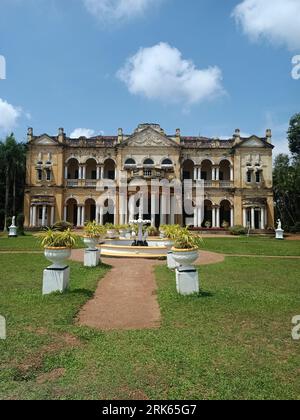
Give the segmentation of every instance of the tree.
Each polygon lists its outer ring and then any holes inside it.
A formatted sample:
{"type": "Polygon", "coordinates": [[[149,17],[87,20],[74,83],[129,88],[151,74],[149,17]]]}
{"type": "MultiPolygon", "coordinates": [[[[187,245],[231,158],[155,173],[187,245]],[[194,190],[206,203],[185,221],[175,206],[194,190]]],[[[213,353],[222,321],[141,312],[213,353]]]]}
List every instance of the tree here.
{"type": "Polygon", "coordinates": [[[23,207],[23,197],[25,173],[25,169],[26,149],[25,145],[21,143],[17,143],[13,133],[3,142],[0,142],[0,179],[3,180],[0,184],[0,205],[4,202],[4,207],[0,210],[4,217],[3,227],[6,232],[7,226],[7,220],[8,216],[16,215],[17,210],[19,213],[23,207]]]}
{"type": "Polygon", "coordinates": [[[295,157],[300,156],[300,113],[297,113],[291,118],[290,122],[290,126],[288,132],[289,147],[290,149],[291,154],[295,157]]]}

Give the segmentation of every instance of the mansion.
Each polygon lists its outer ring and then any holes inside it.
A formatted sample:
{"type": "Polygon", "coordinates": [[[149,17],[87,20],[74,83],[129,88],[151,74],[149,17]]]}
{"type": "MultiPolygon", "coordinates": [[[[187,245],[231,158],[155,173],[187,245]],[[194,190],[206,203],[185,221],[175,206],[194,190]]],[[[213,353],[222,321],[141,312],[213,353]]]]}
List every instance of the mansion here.
{"type": "Polygon", "coordinates": [[[75,139],[67,137],[63,128],[59,129],[58,136],[34,135],[32,127],[28,129],[28,146],[24,211],[26,228],[48,227],[59,221],[66,221],[77,227],[83,227],[85,222],[95,220],[99,223],[125,224],[138,216],[151,221],[152,226],[175,223],[199,228],[203,227],[220,228],[224,226],[242,225],[253,230],[263,230],[274,227],[274,211],[272,173],[272,134],[270,129],[266,131],[265,137],[242,137],[238,128],[231,138],[225,139],[183,136],[178,128],[174,135],[168,135],[158,124],[142,124],[131,134],[125,134],[121,128],[115,136],[97,136],[90,138],[81,137],[75,139]],[[149,194],[146,212],[141,203],[135,203],[138,210],[134,210],[132,200],[136,193],[133,187],[129,188],[125,198],[118,193],[124,177],[129,181],[141,180],[149,186],[154,178],[159,181],[179,181],[190,180],[192,185],[202,180],[204,187],[204,205],[199,210],[193,201],[194,210],[192,214],[186,214],[184,208],[178,213],[178,201],[172,188],[168,204],[162,187],[149,194]],[[115,183],[117,193],[103,205],[104,201],[99,200],[99,182],[109,180],[115,183]]]}

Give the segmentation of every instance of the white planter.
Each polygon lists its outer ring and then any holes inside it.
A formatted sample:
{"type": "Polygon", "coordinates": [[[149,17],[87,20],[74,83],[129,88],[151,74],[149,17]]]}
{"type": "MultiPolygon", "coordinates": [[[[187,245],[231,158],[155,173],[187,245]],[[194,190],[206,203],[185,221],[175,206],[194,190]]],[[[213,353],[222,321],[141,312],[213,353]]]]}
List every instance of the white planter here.
{"type": "Polygon", "coordinates": [[[120,239],[121,238],[123,239],[126,238],[126,236],[127,230],[123,229],[121,230],[119,230],[120,239]]]}
{"type": "Polygon", "coordinates": [[[161,243],[170,250],[171,250],[172,246],[173,248],[174,242],[174,241],[169,239],[166,239],[161,243]]]}
{"type": "Polygon", "coordinates": [[[187,269],[189,268],[193,268],[193,263],[198,259],[199,255],[199,250],[197,249],[192,249],[182,250],[174,248],[172,248],[173,256],[174,259],[177,264],[181,267],[183,267],[187,269]]]}
{"type": "Polygon", "coordinates": [[[84,243],[89,250],[97,250],[97,245],[99,242],[99,238],[93,237],[95,238],[89,237],[84,237],[84,243]]]}
{"type": "Polygon", "coordinates": [[[70,258],[71,254],[71,249],[69,248],[45,248],[44,253],[45,256],[49,261],[53,263],[49,268],[54,269],[61,269],[65,267],[65,261],[70,258]]]}
{"type": "Polygon", "coordinates": [[[111,230],[107,230],[107,236],[109,239],[113,239],[117,237],[117,233],[116,230],[110,229],[111,230]]]}

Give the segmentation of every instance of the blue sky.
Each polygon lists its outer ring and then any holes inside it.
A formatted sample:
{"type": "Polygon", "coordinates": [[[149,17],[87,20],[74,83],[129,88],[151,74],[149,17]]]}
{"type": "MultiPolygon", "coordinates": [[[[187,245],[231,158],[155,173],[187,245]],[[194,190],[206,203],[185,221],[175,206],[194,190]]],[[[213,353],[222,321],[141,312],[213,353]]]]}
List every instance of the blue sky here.
{"type": "Polygon", "coordinates": [[[32,125],[35,133],[57,134],[57,128],[63,126],[68,135],[76,129],[88,129],[95,133],[116,134],[119,126],[129,134],[140,122],[158,122],[170,134],[180,127],[184,135],[231,136],[236,128],[240,128],[242,133],[264,135],[265,128],[272,128],[277,152],[288,150],[285,133],[290,116],[299,111],[300,80],[292,79],[292,57],[300,53],[300,39],[298,29],[300,25],[300,2],[296,0],[74,0],[0,0],[0,54],[6,58],[6,80],[0,80],[0,136],[4,136],[10,129],[15,132],[19,140],[25,140],[27,127],[32,125]]]}

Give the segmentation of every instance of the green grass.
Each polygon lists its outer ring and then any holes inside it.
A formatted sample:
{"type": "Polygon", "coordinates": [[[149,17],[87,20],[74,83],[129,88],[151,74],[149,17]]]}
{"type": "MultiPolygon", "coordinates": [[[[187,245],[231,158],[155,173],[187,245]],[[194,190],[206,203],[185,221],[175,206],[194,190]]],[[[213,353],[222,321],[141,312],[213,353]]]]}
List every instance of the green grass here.
{"type": "Polygon", "coordinates": [[[282,256],[300,256],[300,241],[287,241],[289,240],[281,241],[272,238],[258,237],[243,237],[213,238],[205,238],[205,236],[203,237],[204,243],[202,249],[225,254],[248,255],[282,256]]]}
{"type": "Polygon", "coordinates": [[[0,343],[0,399],[135,399],[139,398],[162,399],[299,399],[300,379],[299,343],[291,340],[291,318],[300,312],[300,262],[296,260],[276,260],[230,257],[222,264],[200,267],[202,292],[200,296],[180,297],[176,294],[174,274],[162,266],[157,267],[156,274],[159,288],[158,297],[162,313],[162,326],[159,330],[119,332],[98,332],[91,329],[74,327],[73,319],[78,310],[94,291],[98,278],[104,274],[106,267],[88,270],[73,262],[71,289],[66,295],[41,296],[41,274],[46,262],[41,255],[0,255],[1,276],[0,285],[0,313],[8,318],[8,340],[0,343]]]}
{"type": "MultiPolygon", "coordinates": [[[[21,236],[16,238],[8,238],[6,234],[5,236],[2,234],[0,237],[0,252],[3,251],[42,251],[38,237],[33,235],[27,234],[25,236],[21,236]]],[[[80,239],[76,248],[84,248],[83,244],[80,239]]]]}

